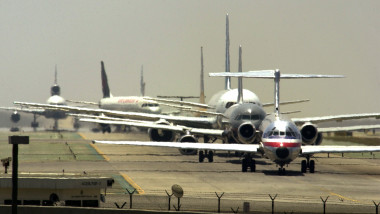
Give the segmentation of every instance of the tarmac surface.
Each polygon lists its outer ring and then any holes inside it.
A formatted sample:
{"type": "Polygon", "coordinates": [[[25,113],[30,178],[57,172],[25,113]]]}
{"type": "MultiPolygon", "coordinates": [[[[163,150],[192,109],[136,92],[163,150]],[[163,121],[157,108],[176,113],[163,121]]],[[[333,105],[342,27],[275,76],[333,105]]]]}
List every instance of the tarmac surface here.
{"type": "MultiPolygon", "coordinates": [[[[277,166],[269,160],[260,157],[256,158],[257,167],[254,173],[241,173],[241,160],[232,154],[224,153],[217,153],[214,157],[214,163],[198,163],[198,156],[181,156],[177,149],[166,148],[114,145],[92,144],[91,140],[95,139],[120,140],[149,140],[145,133],[107,134],[86,132],[74,133],[68,132],[60,133],[44,132],[40,133],[26,132],[17,134],[30,135],[30,144],[19,146],[19,176],[108,176],[116,179],[112,189],[107,189],[105,203],[101,203],[101,207],[116,208],[115,203],[121,206],[124,202],[128,202],[123,209],[128,209],[130,205],[128,191],[137,190],[133,196],[133,209],[168,210],[168,197],[165,190],[171,193],[172,184],[178,184],[184,189],[184,195],[180,202],[180,210],[187,211],[196,211],[217,212],[218,200],[217,195],[224,194],[221,200],[221,211],[231,213],[239,208],[239,212],[243,212],[243,202],[249,202],[252,213],[272,213],[272,201],[270,197],[277,196],[274,201],[274,209],[276,213],[323,213],[323,201],[328,197],[326,204],[326,213],[375,213],[375,206],[373,202],[380,203],[380,154],[361,154],[353,156],[346,154],[342,157],[338,155],[319,155],[315,158],[317,171],[313,174],[300,172],[300,163],[302,158],[297,159],[287,167],[287,175],[279,176],[277,172],[277,166]]],[[[12,133],[0,132],[0,158],[10,157],[12,151],[7,138],[12,133]]],[[[177,199],[173,196],[171,200],[171,209],[174,210],[173,205],[177,205],[177,199]]],[[[325,144],[334,144],[334,142],[326,140],[325,144]]],[[[3,169],[0,176],[11,176],[4,174],[3,169]]]]}

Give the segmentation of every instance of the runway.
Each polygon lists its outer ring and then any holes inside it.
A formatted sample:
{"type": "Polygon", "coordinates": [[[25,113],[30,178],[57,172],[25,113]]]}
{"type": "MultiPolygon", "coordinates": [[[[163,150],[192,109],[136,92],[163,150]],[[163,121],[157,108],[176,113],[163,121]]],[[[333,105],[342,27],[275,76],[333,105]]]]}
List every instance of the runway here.
{"type": "MultiPolygon", "coordinates": [[[[80,135],[84,139],[64,135],[58,139],[37,137],[31,140],[30,148],[35,147],[39,149],[38,153],[32,149],[26,150],[20,150],[20,164],[19,171],[25,174],[36,173],[43,174],[53,173],[59,175],[65,174],[113,176],[116,181],[112,189],[107,190],[106,203],[102,203],[100,207],[115,207],[114,203],[122,204],[126,201],[129,209],[129,196],[125,190],[137,190],[133,200],[133,208],[139,209],[168,210],[168,199],[165,190],[170,193],[172,184],[178,184],[184,189],[184,196],[181,200],[181,210],[190,211],[206,211],[217,212],[217,198],[215,193],[220,195],[224,192],[221,202],[221,212],[232,212],[231,208],[235,210],[239,207],[239,212],[243,211],[243,202],[250,202],[251,211],[258,212],[272,212],[272,202],[269,195],[273,197],[277,194],[275,201],[275,212],[284,213],[323,213],[323,204],[321,200],[329,197],[326,203],[326,210],[330,213],[375,213],[375,207],[372,201],[380,202],[380,159],[367,157],[363,158],[342,157],[338,155],[319,155],[315,158],[317,171],[313,174],[300,172],[301,157],[287,167],[287,174],[283,176],[278,175],[276,165],[264,158],[256,157],[257,171],[253,173],[242,173],[240,159],[231,154],[223,153],[217,153],[213,163],[198,163],[198,156],[181,156],[177,149],[116,145],[105,145],[99,144],[91,145],[90,140],[94,139],[121,140],[149,140],[144,133],[122,134],[96,134],[82,131],[80,135]]],[[[2,159],[10,148],[5,139],[5,132],[1,137],[0,153],[2,159]]],[[[176,204],[178,199],[172,199],[172,203],[176,204]]]]}

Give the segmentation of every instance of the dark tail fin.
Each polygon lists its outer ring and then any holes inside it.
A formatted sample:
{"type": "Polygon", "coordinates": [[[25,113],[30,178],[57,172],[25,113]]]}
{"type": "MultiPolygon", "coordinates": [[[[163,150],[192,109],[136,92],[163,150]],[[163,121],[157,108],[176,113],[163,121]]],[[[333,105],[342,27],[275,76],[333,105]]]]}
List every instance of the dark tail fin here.
{"type": "Polygon", "coordinates": [[[105,70],[103,61],[101,61],[101,76],[102,86],[103,94],[103,98],[107,98],[111,97],[110,90],[109,88],[107,76],[105,70]]]}

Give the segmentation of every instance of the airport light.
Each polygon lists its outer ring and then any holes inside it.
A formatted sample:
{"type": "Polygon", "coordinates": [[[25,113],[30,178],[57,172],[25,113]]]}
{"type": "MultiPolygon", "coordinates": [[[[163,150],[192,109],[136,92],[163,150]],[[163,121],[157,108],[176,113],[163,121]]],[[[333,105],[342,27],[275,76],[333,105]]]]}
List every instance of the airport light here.
{"type": "Polygon", "coordinates": [[[21,144],[29,144],[29,136],[10,136],[8,137],[9,141],[9,144],[13,144],[12,153],[12,157],[13,161],[12,166],[12,214],[17,214],[17,207],[18,203],[17,199],[18,187],[18,145],[21,144]]]}

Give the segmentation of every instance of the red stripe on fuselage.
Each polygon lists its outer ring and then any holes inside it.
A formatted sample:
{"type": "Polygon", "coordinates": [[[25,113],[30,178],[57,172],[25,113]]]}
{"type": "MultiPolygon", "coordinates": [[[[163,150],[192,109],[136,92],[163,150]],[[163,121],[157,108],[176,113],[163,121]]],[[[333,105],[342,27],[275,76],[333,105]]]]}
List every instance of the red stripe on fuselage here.
{"type": "Polygon", "coordinates": [[[301,145],[301,143],[291,142],[263,142],[263,145],[269,147],[300,147],[301,145]]]}

